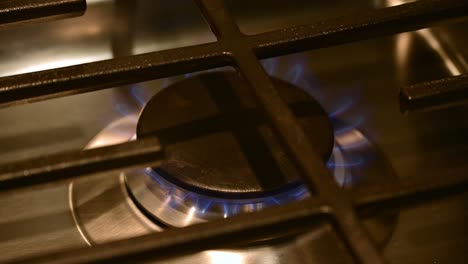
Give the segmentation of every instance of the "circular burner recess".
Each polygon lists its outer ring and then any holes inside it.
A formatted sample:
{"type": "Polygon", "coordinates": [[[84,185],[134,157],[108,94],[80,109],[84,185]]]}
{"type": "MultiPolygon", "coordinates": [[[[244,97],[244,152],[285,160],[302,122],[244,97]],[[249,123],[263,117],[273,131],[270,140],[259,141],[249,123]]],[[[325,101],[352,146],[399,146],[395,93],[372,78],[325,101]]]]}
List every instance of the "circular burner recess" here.
{"type": "MultiPolygon", "coordinates": [[[[256,104],[248,85],[233,72],[219,72],[199,75],[173,84],[153,97],[146,106],[139,117],[137,128],[137,137],[157,136],[160,140],[167,157],[159,168],[153,168],[155,172],[174,184],[191,191],[216,197],[241,199],[260,197],[298,186],[300,175],[288,155],[262,111],[256,104]]],[[[293,85],[279,79],[271,78],[277,91],[287,104],[309,136],[312,143],[326,162],[333,150],[334,138],[332,125],[325,111],[310,95],[293,85]]]]}

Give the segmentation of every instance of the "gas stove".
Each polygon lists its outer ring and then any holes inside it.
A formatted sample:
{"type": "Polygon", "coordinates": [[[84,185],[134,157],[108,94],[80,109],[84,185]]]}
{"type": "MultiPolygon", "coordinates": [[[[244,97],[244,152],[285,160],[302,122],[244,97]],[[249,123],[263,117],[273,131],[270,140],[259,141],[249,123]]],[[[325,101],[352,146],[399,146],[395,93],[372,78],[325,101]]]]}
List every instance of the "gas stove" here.
{"type": "Polygon", "coordinates": [[[5,40],[0,45],[0,120],[5,124],[0,136],[4,152],[0,153],[0,230],[1,262],[22,263],[88,263],[92,262],[199,263],[460,263],[467,258],[467,195],[468,171],[466,102],[468,59],[465,27],[468,2],[463,0],[377,1],[254,1],[201,0],[197,1],[64,0],[6,1],[0,4],[0,37],[5,40]]]}

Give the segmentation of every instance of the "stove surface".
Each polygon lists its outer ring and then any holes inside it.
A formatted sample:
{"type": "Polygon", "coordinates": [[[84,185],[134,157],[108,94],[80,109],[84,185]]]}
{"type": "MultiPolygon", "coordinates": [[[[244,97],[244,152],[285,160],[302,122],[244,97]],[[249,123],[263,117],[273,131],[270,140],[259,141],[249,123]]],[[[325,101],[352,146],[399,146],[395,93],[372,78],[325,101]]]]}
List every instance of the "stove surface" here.
{"type": "MultiPolygon", "coordinates": [[[[465,73],[468,69],[465,59],[468,55],[466,21],[455,24],[387,37],[269,59],[262,62],[269,74],[301,88],[316,99],[328,114],[344,125],[334,133],[345,133],[354,128],[371,141],[386,164],[385,171],[400,179],[422,176],[434,178],[468,174],[468,131],[467,106],[463,105],[435,111],[404,113],[398,103],[399,89],[404,85],[465,73]]],[[[0,38],[6,40],[0,43],[0,76],[5,76],[172,48],[211,42],[216,40],[194,4],[183,1],[124,1],[88,0],[88,9],[84,17],[9,28],[0,28],[0,38]]],[[[85,247],[100,243],[164,230],[164,225],[156,221],[136,203],[125,184],[125,176],[114,171],[111,176],[107,174],[26,189],[0,193],[0,246],[3,250],[0,261],[77,247],[85,247]]],[[[101,145],[127,141],[135,135],[137,117],[151,97],[172,84],[197,74],[183,75],[95,92],[0,109],[0,143],[3,150],[0,154],[1,163],[74,149],[83,149],[91,143],[101,145]],[[98,137],[110,129],[114,129],[111,137],[98,137]]],[[[380,241],[386,259],[391,263],[457,263],[468,258],[466,247],[468,240],[468,194],[463,194],[402,209],[398,212],[383,212],[397,215],[396,220],[375,224],[391,226],[391,234],[380,241]]],[[[208,251],[172,259],[169,263],[193,263],[194,259],[204,263],[301,263],[306,260],[312,263],[353,263],[352,257],[328,223],[313,223],[313,231],[296,239],[276,239],[267,243],[255,243],[247,247],[208,251]]],[[[359,10],[371,9],[399,2],[395,1],[319,1],[258,1],[253,4],[246,1],[228,1],[243,32],[251,34],[294,25],[309,23],[359,10]]],[[[359,170],[360,164],[343,164],[346,170],[359,170]]],[[[363,188],[369,184],[364,181],[350,188],[363,188]]],[[[373,172],[378,178],[383,173],[380,168],[373,172]]],[[[389,230],[379,226],[373,230],[389,230]]]]}

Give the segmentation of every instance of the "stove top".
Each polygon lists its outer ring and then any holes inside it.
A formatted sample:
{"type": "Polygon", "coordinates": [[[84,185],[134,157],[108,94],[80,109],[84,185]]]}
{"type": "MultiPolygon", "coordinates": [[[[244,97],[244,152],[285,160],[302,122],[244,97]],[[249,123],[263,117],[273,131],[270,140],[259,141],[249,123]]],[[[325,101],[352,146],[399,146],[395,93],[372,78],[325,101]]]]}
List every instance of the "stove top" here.
{"type": "MultiPolygon", "coordinates": [[[[466,258],[467,195],[461,192],[466,186],[468,130],[463,93],[468,52],[463,44],[467,37],[462,20],[413,32],[381,36],[419,28],[428,21],[463,16],[467,1],[419,1],[408,10],[382,11],[377,9],[404,1],[310,3],[306,1],[259,1],[254,4],[241,1],[203,1],[181,5],[173,1],[89,1],[83,17],[0,28],[0,34],[9,44],[0,44],[0,91],[3,95],[0,119],[5,125],[0,137],[4,151],[0,155],[3,166],[0,171],[1,193],[0,245],[4,250],[1,261],[80,263],[106,260],[120,257],[178,263],[344,263],[386,261],[390,263],[457,263],[466,258]],[[229,10],[242,31],[250,36],[238,35],[225,12],[229,10]],[[315,23],[312,28],[298,26],[293,30],[281,30],[286,27],[315,23]],[[261,65],[247,48],[253,44],[261,65]],[[41,73],[30,73],[71,65],[79,65],[41,73]],[[319,22],[345,14],[346,18],[319,22]],[[354,11],[369,15],[355,18],[354,11]],[[81,65],[110,58],[114,60],[81,65]],[[286,102],[278,104],[276,94],[286,102]],[[230,52],[220,52],[221,46],[230,52]]],[[[65,1],[53,11],[81,14],[82,1],[65,1]]],[[[13,15],[10,20],[25,20],[23,16],[13,15]]],[[[40,9],[28,8],[30,15],[40,9]]]]}

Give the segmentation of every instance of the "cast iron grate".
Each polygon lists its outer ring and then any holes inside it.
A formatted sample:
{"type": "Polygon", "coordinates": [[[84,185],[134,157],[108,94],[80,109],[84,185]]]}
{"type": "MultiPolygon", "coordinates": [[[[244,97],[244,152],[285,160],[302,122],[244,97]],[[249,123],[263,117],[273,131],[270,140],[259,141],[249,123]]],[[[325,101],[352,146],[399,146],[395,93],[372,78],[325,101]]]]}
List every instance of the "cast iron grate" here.
{"type": "Polygon", "coordinates": [[[49,19],[63,18],[73,16],[82,15],[86,9],[86,0],[4,0],[0,2],[0,26],[5,25],[23,23],[49,19]]]}
{"type": "MultiPolygon", "coordinates": [[[[438,179],[419,177],[415,179],[406,179],[392,185],[381,186],[349,193],[338,187],[296,120],[273,87],[259,60],[272,57],[424,28],[435,23],[466,16],[468,9],[468,0],[425,0],[329,20],[312,25],[300,26],[254,35],[245,35],[240,32],[223,0],[195,0],[217,38],[217,42],[49,70],[0,78],[0,103],[3,107],[92,91],[222,66],[233,66],[250,85],[252,90],[267,116],[304,175],[304,180],[314,195],[311,199],[254,213],[144,236],[104,244],[89,248],[64,251],[31,259],[15,260],[26,263],[86,263],[110,261],[115,262],[151,256],[161,258],[229,245],[298,227],[307,227],[312,220],[329,219],[357,261],[363,263],[381,263],[385,262],[363,229],[356,215],[363,209],[375,206],[399,206],[465,190],[468,185],[468,175],[438,179]]],[[[146,138],[115,146],[98,149],[67,153],[7,164],[0,167],[0,190],[5,191],[104,171],[156,165],[164,156],[156,138],[146,138]]],[[[82,14],[87,6],[84,0],[7,0],[0,3],[0,24],[8,24],[35,19],[59,17],[64,14],[82,14]]],[[[410,102],[415,98],[429,96],[437,101],[437,94],[444,94],[444,100],[453,91],[467,93],[466,75],[447,80],[405,88],[402,93],[402,98],[410,102]],[[434,91],[438,89],[446,93],[428,93],[424,87],[429,87],[434,91]]]]}

